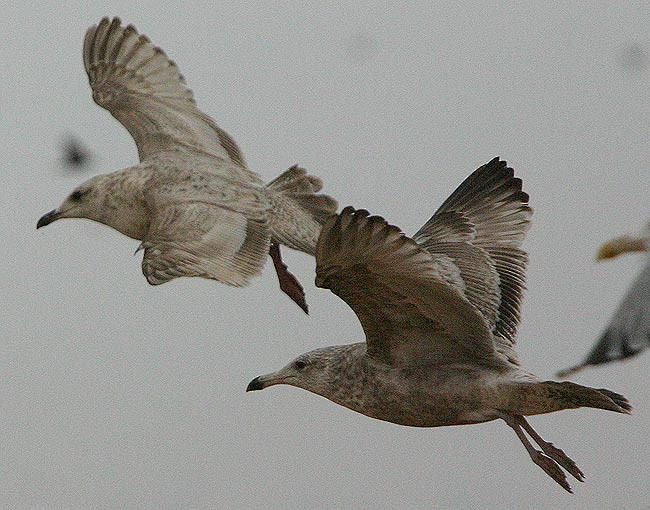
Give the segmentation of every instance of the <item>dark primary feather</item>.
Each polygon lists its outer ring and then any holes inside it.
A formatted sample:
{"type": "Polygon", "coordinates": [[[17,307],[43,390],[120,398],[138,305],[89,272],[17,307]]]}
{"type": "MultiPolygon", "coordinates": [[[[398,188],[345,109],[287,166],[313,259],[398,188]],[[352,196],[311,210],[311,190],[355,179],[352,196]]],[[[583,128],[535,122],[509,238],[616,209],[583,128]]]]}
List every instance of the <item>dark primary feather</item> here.
{"type": "Polygon", "coordinates": [[[467,287],[466,292],[467,297],[493,326],[493,333],[513,345],[520,318],[520,311],[525,285],[525,273],[528,255],[520,248],[530,224],[532,210],[528,205],[529,195],[522,190],[522,180],[514,177],[514,170],[504,161],[495,158],[488,163],[478,168],[455,190],[432,217],[412,238],[430,252],[443,253],[447,250],[453,260],[458,262],[462,277],[467,287]],[[444,247],[450,243],[456,243],[454,250],[444,247]],[[498,287],[489,293],[494,280],[498,287]],[[486,265],[494,268],[491,272],[486,265]]]}

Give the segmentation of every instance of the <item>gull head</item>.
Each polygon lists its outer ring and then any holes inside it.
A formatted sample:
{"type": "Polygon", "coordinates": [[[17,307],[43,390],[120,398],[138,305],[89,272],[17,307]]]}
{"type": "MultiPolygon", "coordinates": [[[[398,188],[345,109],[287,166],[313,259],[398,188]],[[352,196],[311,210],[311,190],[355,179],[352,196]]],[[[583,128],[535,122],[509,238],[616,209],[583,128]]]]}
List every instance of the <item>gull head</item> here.
{"type": "Polygon", "coordinates": [[[101,217],[102,213],[104,198],[101,188],[102,179],[98,176],[90,179],[73,190],[57,208],[47,213],[40,218],[37,223],[37,229],[45,226],[62,218],[80,218],[97,219],[101,217]]]}
{"type": "Polygon", "coordinates": [[[142,184],[138,179],[130,178],[128,172],[123,171],[110,174],[98,175],[81,184],[70,193],[59,207],[43,215],[37,222],[38,229],[62,218],[86,218],[109,226],[134,239],[142,239],[148,228],[150,221],[148,210],[142,198],[142,184]]]}
{"type": "Polygon", "coordinates": [[[340,371],[336,369],[343,360],[340,346],[336,346],[316,350],[300,355],[278,371],[256,377],[247,385],[246,392],[261,390],[274,385],[285,384],[305,389],[312,392],[326,396],[328,387],[332,384],[332,376],[340,371]]]}

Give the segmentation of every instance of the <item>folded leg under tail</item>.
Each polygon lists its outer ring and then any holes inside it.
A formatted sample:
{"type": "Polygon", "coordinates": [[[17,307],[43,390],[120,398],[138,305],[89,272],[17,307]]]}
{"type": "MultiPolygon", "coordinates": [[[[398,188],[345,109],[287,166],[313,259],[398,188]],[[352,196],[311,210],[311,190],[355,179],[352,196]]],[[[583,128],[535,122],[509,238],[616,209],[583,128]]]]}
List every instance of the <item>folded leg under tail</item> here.
{"type": "Polygon", "coordinates": [[[282,261],[279,244],[271,243],[269,254],[272,259],[278,278],[280,289],[286,294],[307,314],[309,313],[305,297],[304,289],[297,279],[292,273],[288,271],[287,265],[282,261]]]}

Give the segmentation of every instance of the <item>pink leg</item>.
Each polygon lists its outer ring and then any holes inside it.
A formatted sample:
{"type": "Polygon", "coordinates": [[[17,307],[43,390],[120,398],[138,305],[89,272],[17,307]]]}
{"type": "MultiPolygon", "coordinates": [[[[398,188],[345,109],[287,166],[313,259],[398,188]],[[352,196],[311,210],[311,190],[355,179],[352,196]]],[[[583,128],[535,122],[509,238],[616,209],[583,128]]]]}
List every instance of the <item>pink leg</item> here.
{"type": "Polygon", "coordinates": [[[579,481],[584,481],[584,475],[572,459],[567,456],[564,451],[556,447],[551,443],[544,441],[536,432],[523,416],[518,416],[517,418],[520,424],[533,440],[539,445],[543,452],[559,464],[575,478],[579,481]]]}
{"type": "Polygon", "coordinates": [[[542,452],[534,448],[526,436],[523,430],[518,416],[501,413],[500,416],[515,432],[529,454],[534,463],[541,468],[552,478],[567,491],[571,493],[573,492],[566,478],[566,476],[558,464],[553,459],[542,452]]]}
{"type": "Polygon", "coordinates": [[[280,289],[290,297],[304,312],[308,314],[308,307],[306,303],[305,296],[303,288],[294,275],[288,271],[286,264],[283,263],[280,252],[280,248],[278,244],[272,243],[269,250],[269,255],[271,256],[278,278],[280,289]]]}

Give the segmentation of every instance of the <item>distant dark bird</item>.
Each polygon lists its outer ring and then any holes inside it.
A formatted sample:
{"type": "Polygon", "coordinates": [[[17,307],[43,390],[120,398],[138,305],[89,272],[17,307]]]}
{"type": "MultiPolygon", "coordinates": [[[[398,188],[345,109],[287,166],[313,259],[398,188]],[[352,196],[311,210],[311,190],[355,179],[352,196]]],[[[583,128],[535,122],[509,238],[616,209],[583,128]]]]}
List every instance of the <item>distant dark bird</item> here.
{"type": "Polygon", "coordinates": [[[337,208],[336,200],[320,193],[323,182],[295,165],[267,184],[247,166],[236,142],[199,108],[176,64],[131,25],[123,26],[118,18],[104,19],[85,33],[83,60],[95,102],[110,112],[131,133],[138,149],[140,164],[113,173],[95,176],[74,189],[57,208],[41,217],[37,224],[37,229],[62,218],[87,218],[107,225],[132,238],[142,241],[139,248],[144,252],[142,270],[148,282],[155,286],[179,277],[197,277],[213,279],[232,286],[243,286],[260,273],[269,254],[274,262],[281,288],[306,312],[302,287],[281,261],[279,244],[313,255],[322,224],[337,208]]]}
{"type": "Polygon", "coordinates": [[[89,150],[76,138],[68,135],[63,141],[61,145],[63,153],[62,161],[67,168],[75,170],[80,170],[88,166],[92,158],[89,150]]]}
{"type": "Polygon", "coordinates": [[[631,409],[625,397],[608,390],[591,388],[568,382],[542,381],[521,367],[514,351],[528,255],[520,248],[529,227],[532,212],[520,180],[504,162],[494,159],[471,174],[411,239],[382,218],[348,207],[325,223],[316,248],[316,286],[329,289],[347,303],[357,315],[366,335],[366,342],[326,347],[302,354],[280,370],[253,379],[246,390],[260,390],[273,385],[284,384],[300,387],[367,416],[407,426],[430,427],[480,423],[502,418],[516,433],[532,460],[567,491],[571,491],[563,469],[582,482],[584,474],[564,452],[541,438],[524,417],[580,407],[590,407],[628,414],[631,409]],[[536,450],[529,437],[542,449],[536,450]]]}
{"type": "MultiPolygon", "coordinates": [[[[564,377],[581,370],[590,365],[597,365],[616,360],[621,360],[638,354],[650,346],[650,257],[645,267],[637,277],[620,304],[605,331],[584,360],[578,365],[559,372],[557,376],[564,377]]],[[[600,248],[596,260],[610,259],[627,252],[639,252],[650,251],[650,223],[645,230],[635,235],[624,235],[606,242],[600,248]]]]}

